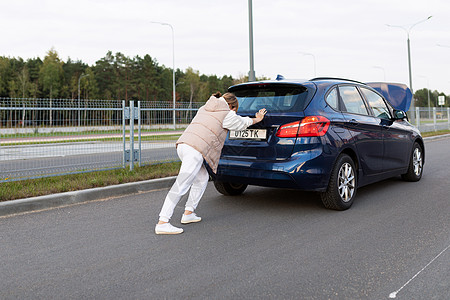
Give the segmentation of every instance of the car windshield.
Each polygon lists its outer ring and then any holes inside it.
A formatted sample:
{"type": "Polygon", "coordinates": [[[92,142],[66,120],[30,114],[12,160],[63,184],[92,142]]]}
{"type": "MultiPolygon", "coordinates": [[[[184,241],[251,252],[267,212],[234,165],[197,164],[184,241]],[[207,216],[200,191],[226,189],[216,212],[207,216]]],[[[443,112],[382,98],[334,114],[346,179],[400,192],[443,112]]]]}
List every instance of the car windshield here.
{"type": "Polygon", "coordinates": [[[233,91],[238,99],[239,103],[238,113],[248,113],[252,114],[263,108],[265,108],[272,113],[281,112],[294,112],[303,111],[307,104],[308,89],[306,87],[298,85],[285,86],[269,85],[255,86],[249,85],[233,91]]]}

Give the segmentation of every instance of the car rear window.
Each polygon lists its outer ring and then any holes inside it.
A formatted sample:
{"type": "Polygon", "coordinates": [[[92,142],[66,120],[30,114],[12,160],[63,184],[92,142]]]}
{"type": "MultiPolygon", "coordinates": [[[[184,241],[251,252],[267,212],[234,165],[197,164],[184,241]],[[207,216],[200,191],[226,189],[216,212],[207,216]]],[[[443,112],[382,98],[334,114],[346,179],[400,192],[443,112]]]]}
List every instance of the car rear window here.
{"type": "Polygon", "coordinates": [[[294,112],[303,111],[308,103],[309,99],[308,94],[308,90],[306,87],[299,85],[249,85],[247,86],[242,86],[238,89],[234,89],[230,90],[237,96],[239,103],[239,113],[254,113],[263,108],[265,108],[272,113],[281,112],[294,112]]]}

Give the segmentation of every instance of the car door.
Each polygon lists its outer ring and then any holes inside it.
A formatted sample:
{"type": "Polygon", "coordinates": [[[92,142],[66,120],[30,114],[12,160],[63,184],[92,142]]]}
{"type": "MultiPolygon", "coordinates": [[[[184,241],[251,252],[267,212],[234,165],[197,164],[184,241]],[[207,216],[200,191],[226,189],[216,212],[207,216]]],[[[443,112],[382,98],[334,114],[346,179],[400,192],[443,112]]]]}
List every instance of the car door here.
{"type": "Polygon", "coordinates": [[[338,88],[341,101],[341,110],[346,121],[346,128],[350,131],[352,138],[357,150],[357,154],[360,160],[361,168],[364,175],[369,176],[381,173],[383,169],[383,138],[381,126],[379,120],[370,115],[370,113],[361,95],[356,86],[352,85],[343,85],[338,88]]]}
{"type": "Polygon", "coordinates": [[[403,168],[408,164],[410,155],[408,153],[410,148],[409,127],[402,125],[403,121],[394,121],[389,108],[384,99],[378,94],[366,88],[360,87],[360,89],[373,113],[375,118],[377,118],[382,127],[383,141],[383,171],[387,172],[403,168]]]}

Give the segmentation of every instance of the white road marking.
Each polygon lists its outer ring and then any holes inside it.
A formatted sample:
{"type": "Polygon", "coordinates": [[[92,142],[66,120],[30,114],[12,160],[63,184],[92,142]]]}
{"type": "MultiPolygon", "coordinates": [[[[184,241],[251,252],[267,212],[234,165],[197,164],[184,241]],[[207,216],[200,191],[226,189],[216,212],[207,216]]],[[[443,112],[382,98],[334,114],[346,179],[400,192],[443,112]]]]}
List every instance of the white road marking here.
{"type": "Polygon", "coordinates": [[[435,260],[440,256],[449,248],[450,248],[450,245],[449,245],[435,257],[424,267],[418,272],[410,279],[399,289],[396,291],[389,294],[389,298],[394,299],[392,298],[396,298],[397,294],[406,286],[416,277],[423,271],[435,260]]]}

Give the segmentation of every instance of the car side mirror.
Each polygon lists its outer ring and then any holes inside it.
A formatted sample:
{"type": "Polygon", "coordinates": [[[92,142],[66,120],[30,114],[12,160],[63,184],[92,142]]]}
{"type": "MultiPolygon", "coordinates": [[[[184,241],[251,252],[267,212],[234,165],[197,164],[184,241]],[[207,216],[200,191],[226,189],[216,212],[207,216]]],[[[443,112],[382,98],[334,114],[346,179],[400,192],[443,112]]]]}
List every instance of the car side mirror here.
{"type": "Polygon", "coordinates": [[[402,120],[406,118],[407,120],[408,118],[406,112],[402,110],[394,110],[394,119],[397,120],[402,120]]]}

